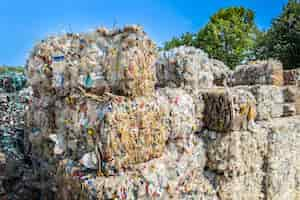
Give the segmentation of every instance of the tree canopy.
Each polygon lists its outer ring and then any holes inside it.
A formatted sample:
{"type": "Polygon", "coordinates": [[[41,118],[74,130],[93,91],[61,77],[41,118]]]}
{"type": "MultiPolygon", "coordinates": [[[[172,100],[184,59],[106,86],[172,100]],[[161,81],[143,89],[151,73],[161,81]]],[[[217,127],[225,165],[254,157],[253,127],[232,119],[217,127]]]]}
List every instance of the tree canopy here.
{"type": "Polygon", "coordinates": [[[274,19],[269,30],[265,31],[260,31],[255,24],[254,19],[255,15],[252,10],[241,7],[233,7],[222,9],[211,16],[209,22],[197,33],[186,33],[179,37],[174,37],[172,40],[165,43],[164,48],[166,50],[183,45],[190,46],[194,46],[202,49],[208,53],[210,57],[221,60],[231,68],[233,68],[237,65],[250,60],[274,58],[279,60],[282,62],[285,69],[300,68],[300,0],[289,0],[288,3],[284,7],[281,15],[274,19]]]}
{"type": "Polygon", "coordinates": [[[221,60],[230,67],[233,68],[239,64],[243,61],[247,60],[253,51],[255,44],[256,35],[258,31],[255,25],[254,20],[254,12],[249,9],[246,9],[242,7],[233,7],[219,10],[216,14],[212,16],[208,24],[202,29],[198,32],[196,42],[196,47],[202,48],[204,50],[212,57],[221,60]]]}
{"type": "Polygon", "coordinates": [[[257,58],[263,59],[272,57],[277,59],[281,61],[285,69],[300,68],[300,0],[289,0],[287,4],[284,8],[282,14],[277,18],[273,20],[271,28],[264,34],[258,42],[256,50],[256,54],[257,58]]]}
{"type": "Polygon", "coordinates": [[[190,46],[194,46],[202,49],[208,53],[212,57],[221,60],[225,63],[232,68],[249,57],[251,52],[253,52],[253,48],[255,45],[255,41],[258,30],[255,25],[254,20],[254,12],[248,9],[241,7],[232,7],[230,8],[222,9],[212,16],[208,24],[196,34],[188,33],[183,34],[180,38],[175,37],[170,41],[165,43],[164,49],[166,50],[183,45],[190,46]]]}
{"type": "Polygon", "coordinates": [[[184,33],[182,36],[178,37],[174,37],[169,41],[165,42],[164,47],[164,48],[162,49],[167,50],[184,45],[189,46],[195,46],[195,34],[187,32],[188,33],[184,33]]]}

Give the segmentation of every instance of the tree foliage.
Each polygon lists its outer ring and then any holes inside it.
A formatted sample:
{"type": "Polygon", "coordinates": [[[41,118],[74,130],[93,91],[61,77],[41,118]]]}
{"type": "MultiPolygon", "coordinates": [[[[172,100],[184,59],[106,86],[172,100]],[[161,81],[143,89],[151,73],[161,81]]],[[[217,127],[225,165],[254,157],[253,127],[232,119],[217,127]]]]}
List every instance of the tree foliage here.
{"type": "Polygon", "coordinates": [[[208,53],[212,57],[221,60],[225,63],[232,68],[243,61],[250,59],[250,56],[253,55],[253,49],[255,45],[256,34],[259,32],[255,25],[254,20],[254,12],[248,9],[241,7],[232,7],[230,8],[222,9],[212,16],[208,24],[196,34],[187,33],[178,38],[174,37],[171,41],[165,43],[164,49],[166,50],[183,45],[190,46],[194,46],[202,49],[208,53]]]}
{"type": "Polygon", "coordinates": [[[164,47],[164,48],[162,49],[167,50],[184,45],[189,46],[194,46],[195,40],[195,34],[194,34],[187,32],[188,33],[184,33],[182,36],[178,37],[174,37],[169,41],[165,42],[164,47]]]}
{"type": "Polygon", "coordinates": [[[256,56],[261,59],[271,58],[270,57],[278,59],[283,63],[283,66],[287,69],[296,68],[300,67],[300,0],[289,0],[287,4],[284,8],[282,14],[277,18],[273,20],[271,28],[264,34],[258,42],[256,52],[256,56]]]}
{"type": "Polygon", "coordinates": [[[255,25],[254,20],[254,12],[248,9],[241,7],[233,7],[219,10],[216,14],[212,16],[209,22],[203,29],[198,32],[196,42],[196,47],[202,48],[205,51],[212,57],[221,60],[230,67],[233,68],[237,65],[246,60],[250,59],[252,53],[255,46],[256,35],[258,31],[259,32],[255,25]]]}
{"type": "Polygon", "coordinates": [[[13,66],[8,66],[2,65],[4,66],[0,66],[0,74],[7,73],[7,72],[11,72],[24,73],[24,69],[25,71],[24,67],[20,66],[15,67],[13,66]]]}

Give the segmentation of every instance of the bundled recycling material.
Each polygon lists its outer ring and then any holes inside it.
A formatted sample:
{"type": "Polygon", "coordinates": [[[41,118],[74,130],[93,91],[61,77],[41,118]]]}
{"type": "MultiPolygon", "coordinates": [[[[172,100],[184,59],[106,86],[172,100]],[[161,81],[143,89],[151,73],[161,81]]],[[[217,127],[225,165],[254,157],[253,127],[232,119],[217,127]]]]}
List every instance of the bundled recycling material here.
{"type": "Polygon", "coordinates": [[[23,74],[20,74],[11,72],[7,73],[9,72],[2,74],[0,74],[0,89],[4,90],[6,92],[14,92],[19,91],[25,87],[27,79],[26,78],[23,74]]]}
{"type": "Polygon", "coordinates": [[[218,188],[217,192],[218,192],[220,199],[230,199],[234,200],[243,199],[263,199],[263,186],[262,184],[264,175],[265,175],[262,167],[264,163],[264,157],[267,151],[267,141],[268,131],[262,128],[257,126],[247,131],[232,131],[225,134],[212,131],[205,131],[204,134],[207,139],[208,148],[207,149],[207,160],[208,158],[207,166],[209,170],[215,173],[214,181],[218,188]]]}
{"type": "Polygon", "coordinates": [[[187,142],[189,141],[189,139],[197,129],[196,107],[195,102],[192,96],[188,94],[185,90],[181,89],[166,88],[162,88],[157,90],[157,94],[156,95],[160,104],[163,105],[167,115],[166,116],[165,123],[168,130],[169,136],[168,134],[168,139],[172,141],[180,141],[178,145],[184,145],[186,144],[183,140],[187,142]]]}
{"type": "Polygon", "coordinates": [[[226,86],[230,83],[228,81],[232,74],[232,72],[228,66],[227,66],[222,62],[218,60],[214,59],[210,59],[210,61],[212,65],[211,69],[213,73],[214,77],[214,84],[217,86],[226,86]]]}
{"type": "Polygon", "coordinates": [[[148,99],[143,97],[141,98],[137,98],[132,101],[124,99],[118,98],[112,101],[110,105],[112,107],[105,107],[102,111],[105,116],[104,121],[102,124],[99,136],[99,147],[101,159],[101,171],[111,173],[127,168],[134,164],[142,163],[161,156],[164,150],[167,137],[166,128],[163,123],[164,112],[152,98],[148,99]]]}
{"type": "Polygon", "coordinates": [[[284,70],[283,74],[284,80],[284,85],[300,85],[300,69],[294,69],[292,70],[284,70]]]}
{"type": "Polygon", "coordinates": [[[282,86],[284,82],[283,77],[283,68],[281,63],[277,61],[270,59],[271,60],[263,61],[258,61],[250,63],[246,65],[237,66],[235,70],[232,74],[231,79],[230,81],[232,86],[239,85],[256,85],[254,84],[271,85],[282,86]]]}
{"type": "MultiPolygon", "coordinates": [[[[216,194],[214,189],[207,179],[203,176],[202,172],[205,162],[203,143],[199,137],[194,135],[192,144],[189,151],[183,151],[174,144],[171,143],[167,145],[163,156],[145,163],[133,165],[133,168],[120,176],[88,178],[84,181],[84,187],[91,196],[89,197],[97,197],[97,199],[179,199],[216,199],[216,194]]],[[[74,188],[70,188],[71,192],[74,188]]],[[[68,173],[69,170],[64,173],[68,173]]]]}
{"type": "Polygon", "coordinates": [[[255,99],[252,94],[244,90],[234,89],[228,89],[218,88],[205,91],[202,91],[203,98],[205,103],[204,114],[204,121],[205,127],[211,130],[222,132],[243,130],[247,129],[249,124],[253,123],[256,116],[256,103],[255,99]]]}
{"type": "Polygon", "coordinates": [[[266,157],[266,170],[266,196],[270,199],[300,199],[300,172],[299,168],[300,160],[299,154],[300,140],[300,129],[299,116],[295,116],[293,117],[273,119],[269,121],[258,122],[261,126],[265,127],[269,130],[268,139],[268,154],[266,157]]]}
{"type": "Polygon", "coordinates": [[[299,114],[299,89],[295,86],[289,86],[281,87],[269,85],[257,85],[253,86],[237,86],[237,88],[248,91],[255,97],[256,101],[257,115],[256,120],[267,120],[273,118],[288,116],[292,116],[297,114],[297,111],[299,114]]]}
{"type": "Polygon", "coordinates": [[[286,104],[289,104],[295,107],[295,113],[292,113],[298,115],[300,114],[300,88],[296,86],[287,86],[283,88],[284,98],[286,104]]]}
{"type": "Polygon", "coordinates": [[[159,86],[162,87],[169,86],[167,87],[175,88],[180,87],[190,92],[194,92],[200,88],[209,88],[213,87],[214,83],[218,83],[225,81],[229,73],[229,70],[222,62],[214,60],[209,59],[208,55],[201,50],[193,47],[187,47],[183,46],[181,47],[175,48],[169,51],[165,51],[161,52],[159,57],[156,63],[156,72],[159,86]]]}
{"type": "Polygon", "coordinates": [[[153,93],[155,81],[155,76],[154,69],[152,65],[156,56],[154,43],[146,36],[141,27],[137,26],[127,26],[122,29],[108,30],[104,28],[100,28],[93,32],[84,34],[70,34],[54,37],[50,37],[36,45],[27,63],[27,73],[30,80],[30,84],[36,93],[61,95],[64,96],[73,88],[81,86],[95,94],[101,95],[106,91],[112,91],[115,93],[134,97],[153,93]]]}
{"type": "Polygon", "coordinates": [[[40,187],[38,177],[35,176],[32,162],[28,160],[31,156],[27,154],[26,136],[25,125],[25,116],[27,112],[29,97],[31,94],[30,88],[26,88],[19,91],[4,93],[0,93],[0,199],[12,199],[16,200],[33,199],[39,198],[35,195],[40,192],[40,187]]]}
{"type": "Polygon", "coordinates": [[[237,67],[235,71],[229,70],[224,63],[210,58],[202,50],[191,47],[181,47],[161,52],[157,59],[155,45],[139,26],[128,26],[121,29],[109,30],[102,28],[90,33],[72,34],[50,37],[38,44],[34,49],[27,63],[27,72],[33,92],[30,96],[29,109],[27,113],[28,145],[37,167],[35,173],[44,178],[41,185],[50,188],[55,193],[55,199],[69,200],[88,199],[199,199],[203,200],[294,199],[300,198],[300,168],[298,155],[299,143],[299,120],[300,108],[299,87],[292,80],[296,80],[295,73],[283,72],[281,63],[273,60],[261,61],[237,67]],[[286,178],[289,182],[282,185],[286,178]],[[281,119],[285,119],[280,123],[276,121],[281,119]]]}
{"type": "MultiPolygon", "coordinates": [[[[55,143],[54,147],[51,151],[56,155],[61,155],[71,150],[72,154],[77,161],[81,160],[82,164],[87,168],[96,169],[100,166],[99,170],[105,174],[115,173],[136,163],[144,162],[153,158],[158,157],[162,154],[167,139],[166,130],[163,123],[164,110],[160,108],[156,102],[154,97],[138,97],[132,100],[121,96],[115,96],[110,100],[106,102],[99,102],[83,96],[82,97],[73,95],[66,98],[62,104],[57,101],[52,109],[54,113],[46,112],[35,107],[36,112],[31,115],[36,118],[35,127],[36,131],[43,130],[47,133],[33,133],[31,141],[39,146],[41,139],[49,139],[55,143]],[[55,117],[51,119],[53,113],[55,117]],[[69,102],[71,98],[73,102],[69,102]],[[93,162],[89,163],[91,159],[93,162]]],[[[39,105],[36,101],[35,105],[39,105]]],[[[52,155],[50,151],[48,154],[52,155]]]]}

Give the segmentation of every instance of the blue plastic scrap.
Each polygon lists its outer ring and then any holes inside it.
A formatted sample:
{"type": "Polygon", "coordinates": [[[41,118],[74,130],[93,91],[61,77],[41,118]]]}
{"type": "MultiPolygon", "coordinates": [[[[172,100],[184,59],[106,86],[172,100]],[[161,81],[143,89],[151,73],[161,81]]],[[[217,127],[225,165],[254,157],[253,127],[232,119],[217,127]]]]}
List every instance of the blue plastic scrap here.
{"type": "Polygon", "coordinates": [[[58,56],[53,56],[52,59],[54,62],[60,62],[64,61],[64,56],[62,55],[58,56]]]}

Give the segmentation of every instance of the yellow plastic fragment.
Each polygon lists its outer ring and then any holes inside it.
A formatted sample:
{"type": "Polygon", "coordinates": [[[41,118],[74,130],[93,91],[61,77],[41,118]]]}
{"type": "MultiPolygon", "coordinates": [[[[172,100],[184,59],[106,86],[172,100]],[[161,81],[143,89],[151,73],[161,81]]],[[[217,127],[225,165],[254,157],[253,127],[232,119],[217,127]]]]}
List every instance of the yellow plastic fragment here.
{"type": "Polygon", "coordinates": [[[75,102],[73,97],[70,96],[66,98],[66,103],[69,105],[74,105],[75,102]]]}
{"type": "Polygon", "coordinates": [[[95,134],[95,130],[91,128],[90,127],[87,131],[88,134],[92,136],[95,134]]]}
{"type": "Polygon", "coordinates": [[[247,115],[248,121],[253,120],[256,118],[256,113],[257,115],[255,108],[254,108],[251,106],[249,110],[248,117],[247,115]]]}
{"type": "Polygon", "coordinates": [[[67,125],[72,123],[72,121],[70,120],[66,120],[68,119],[64,120],[64,124],[67,125]]]}
{"type": "Polygon", "coordinates": [[[246,115],[248,112],[248,108],[250,107],[246,104],[241,104],[240,107],[240,114],[242,115],[246,115]]]}

